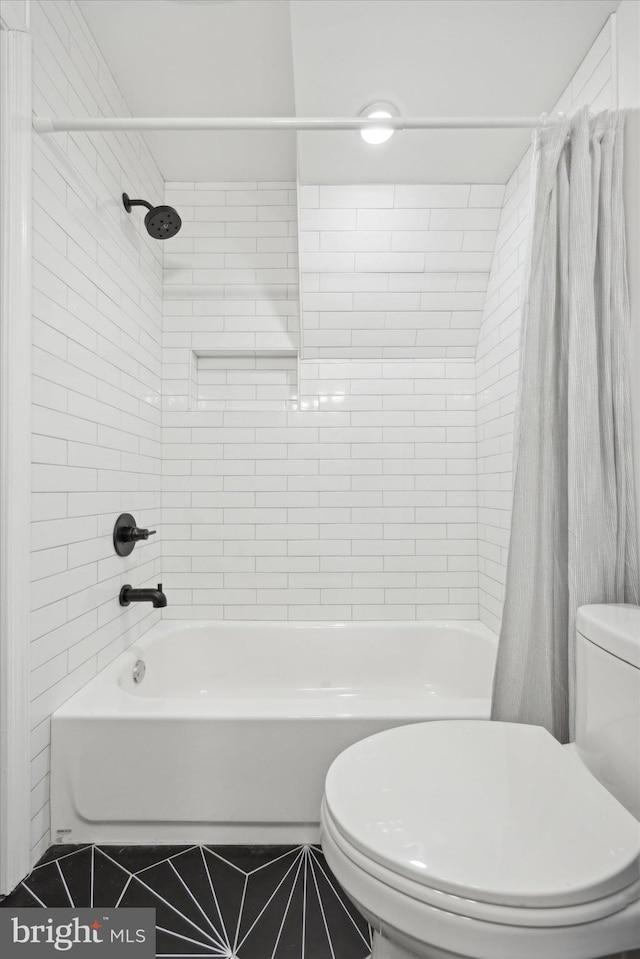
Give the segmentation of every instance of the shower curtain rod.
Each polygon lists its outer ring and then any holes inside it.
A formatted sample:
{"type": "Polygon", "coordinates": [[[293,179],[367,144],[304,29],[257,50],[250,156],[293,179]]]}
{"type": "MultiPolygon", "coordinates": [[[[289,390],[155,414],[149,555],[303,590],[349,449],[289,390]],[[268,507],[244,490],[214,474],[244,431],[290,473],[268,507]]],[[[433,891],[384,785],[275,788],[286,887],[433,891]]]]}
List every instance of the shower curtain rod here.
{"type": "Polygon", "coordinates": [[[393,117],[384,119],[365,117],[221,117],[123,117],[67,118],[33,117],[33,129],[40,134],[46,133],[82,131],[174,130],[287,130],[291,131],[360,130],[371,128],[381,128],[397,130],[422,129],[494,129],[537,128],[544,125],[546,117],[393,117]]]}

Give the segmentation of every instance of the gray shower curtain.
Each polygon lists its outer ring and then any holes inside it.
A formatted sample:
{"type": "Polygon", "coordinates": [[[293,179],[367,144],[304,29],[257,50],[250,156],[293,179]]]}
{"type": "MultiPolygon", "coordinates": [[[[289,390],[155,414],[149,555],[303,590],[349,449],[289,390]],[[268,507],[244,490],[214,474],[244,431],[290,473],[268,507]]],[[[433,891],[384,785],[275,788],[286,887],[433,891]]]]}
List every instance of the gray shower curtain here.
{"type": "Polygon", "coordinates": [[[627,362],[628,304],[622,187],[623,115],[615,110],[590,117],[586,107],[573,118],[560,117],[539,131],[535,138],[529,258],[522,315],[521,368],[516,430],[516,456],[513,509],[503,617],[494,685],[492,719],[541,724],[563,743],[573,737],[575,616],[578,606],[591,603],[639,602],[627,362]]]}

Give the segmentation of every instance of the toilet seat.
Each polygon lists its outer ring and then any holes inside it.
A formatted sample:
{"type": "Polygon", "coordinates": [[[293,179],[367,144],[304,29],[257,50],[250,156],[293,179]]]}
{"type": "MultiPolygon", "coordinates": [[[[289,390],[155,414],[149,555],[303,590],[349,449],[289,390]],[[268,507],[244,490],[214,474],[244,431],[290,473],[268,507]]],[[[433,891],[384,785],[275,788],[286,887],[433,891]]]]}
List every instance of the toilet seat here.
{"type": "MultiPolygon", "coordinates": [[[[322,844],[328,865],[351,899],[376,930],[405,948],[407,957],[461,956],[479,959],[539,959],[584,959],[637,949],[640,923],[639,883],[616,895],[616,902],[597,903],[554,909],[524,909],[474,902],[444,894],[391,872],[347,845],[344,839],[333,826],[325,804],[321,813],[322,844]]],[[[397,956],[406,954],[401,948],[397,956]]]]}
{"type": "Polygon", "coordinates": [[[471,918],[510,925],[551,926],[579,924],[614,914],[640,897],[640,839],[638,823],[581,764],[540,727],[478,721],[443,721],[399,727],[354,744],[337,758],[327,774],[322,827],[333,844],[357,866],[399,892],[438,908],[471,918]]]}
{"type": "Polygon", "coordinates": [[[434,909],[467,919],[480,920],[484,923],[516,927],[547,928],[575,926],[612,916],[640,900],[640,880],[609,896],[585,904],[561,907],[517,907],[493,904],[453,895],[407,878],[369,858],[353,846],[344,838],[323,801],[321,813],[322,846],[329,861],[331,858],[331,850],[350,861],[353,866],[372,880],[419,905],[423,904],[434,909]]]}

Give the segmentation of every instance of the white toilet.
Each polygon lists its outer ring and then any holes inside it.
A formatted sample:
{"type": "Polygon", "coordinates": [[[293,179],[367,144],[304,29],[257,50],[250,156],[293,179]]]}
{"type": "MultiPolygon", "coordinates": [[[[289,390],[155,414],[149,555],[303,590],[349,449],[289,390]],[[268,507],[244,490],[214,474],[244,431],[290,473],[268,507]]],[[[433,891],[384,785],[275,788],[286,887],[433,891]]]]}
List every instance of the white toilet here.
{"type": "Polygon", "coordinates": [[[584,959],[621,954],[640,956],[640,742],[640,606],[583,606],[577,619],[577,741],[564,747],[540,726],[467,720],[424,723],[392,729],[356,743],[339,756],[328,771],[321,817],[323,851],[336,877],[375,930],[372,959],[584,959]]]}

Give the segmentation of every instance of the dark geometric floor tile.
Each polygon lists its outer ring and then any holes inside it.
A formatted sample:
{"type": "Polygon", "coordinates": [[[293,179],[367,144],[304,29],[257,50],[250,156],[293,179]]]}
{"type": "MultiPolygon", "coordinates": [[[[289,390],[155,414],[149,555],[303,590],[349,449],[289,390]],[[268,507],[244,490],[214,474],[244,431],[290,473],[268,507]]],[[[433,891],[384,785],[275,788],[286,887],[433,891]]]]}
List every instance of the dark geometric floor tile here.
{"type": "Polygon", "coordinates": [[[143,883],[154,893],[173,906],[184,918],[192,923],[194,928],[200,928],[205,935],[214,938],[216,942],[224,943],[224,935],[220,927],[220,923],[214,924],[214,917],[209,917],[203,906],[191,888],[191,882],[187,886],[171,861],[161,863],[146,870],[136,877],[136,881],[143,883]]]}
{"type": "Polygon", "coordinates": [[[144,906],[156,909],[157,956],[208,956],[214,959],[320,959],[367,959],[370,953],[369,927],[350,902],[327,867],[320,846],[92,846],[53,846],[16,890],[1,902],[0,906],[144,906]]]}
{"type": "Polygon", "coordinates": [[[91,847],[87,847],[71,855],[56,860],[56,864],[62,873],[65,882],[73,905],[77,905],[91,901],[91,886],[94,852],[91,847]]]}
{"type": "Polygon", "coordinates": [[[317,890],[324,914],[332,943],[335,959],[360,959],[370,953],[370,935],[367,923],[344,894],[333,877],[329,878],[328,868],[323,860],[312,853],[311,858],[314,886],[317,890]]]}
{"type": "Polygon", "coordinates": [[[112,861],[102,849],[95,847],[93,864],[94,868],[93,875],[93,884],[91,905],[109,907],[116,906],[126,885],[130,880],[130,873],[112,861]]]}
{"type": "Polygon", "coordinates": [[[31,893],[27,889],[23,883],[20,883],[18,887],[11,893],[4,898],[0,903],[0,908],[31,908],[39,906],[39,904],[31,893]]]}
{"type": "MultiPolygon", "coordinates": [[[[259,890],[251,891],[251,885],[254,875],[250,876],[236,950],[240,959],[261,959],[265,955],[271,957],[274,953],[279,942],[285,917],[303,866],[304,856],[298,855],[292,862],[290,853],[284,859],[287,866],[286,871],[281,868],[277,874],[270,873],[270,883],[261,882],[259,890]]],[[[265,866],[264,871],[272,870],[270,866],[265,866]]]]}
{"type": "Polygon", "coordinates": [[[220,950],[221,944],[220,938],[215,936],[211,928],[207,928],[203,921],[199,923],[195,922],[189,917],[185,916],[171,903],[165,900],[135,876],[125,891],[120,903],[120,907],[148,907],[156,909],[156,926],[162,930],[171,934],[178,942],[194,944],[211,949],[220,950]]]}
{"type": "Polygon", "coordinates": [[[300,846],[292,845],[255,846],[249,845],[218,845],[216,846],[205,846],[236,867],[246,873],[250,873],[287,853],[298,850],[300,846]]]}
{"type": "Polygon", "coordinates": [[[86,849],[91,849],[91,844],[83,843],[85,844],[60,844],[52,845],[44,854],[38,862],[36,868],[49,862],[72,855],[81,850],[86,849]]]}
{"type": "Polygon", "coordinates": [[[202,956],[217,957],[224,956],[224,952],[212,951],[209,945],[205,946],[181,937],[177,935],[173,935],[157,929],[156,932],[156,956],[202,956]]]}
{"type": "Polygon", "coordinates": [[[22,884],[33,893],[35,897],[47,907],[58,907],[67,908],[72,905],[66,888],[60,873],[57,862],[53,861],[33,871],[22,884]]]}
{"type": "MultiPolygon", "coordinates": [[[[288,851],[265,863],[249,874],[239,927],[238,943],[242,942],[260,915],[269,907],[270,914],[275,907],[272,900],[280,907],[282,902],[286,903],[296,877],[296,868],[300,865],[301,857],[300,850],[294,847],[288,851]]],[[[284,910],[282,906],[280,920],[284,910]]]]}
{"type": "Polygon", "coordinates": [[[333,959],[323,911],[317,896],[311,866],[307,866],[304,932],[305,956],[312,956],[316,959],[333,959]]]}
{"type": "Polygon", "coordinates": [[[136,873],[193,847],[188,845],[181,845],[167,846],[163,845],[143,846],[118,846],[107,845],[96,847],[102,849],[114,861],[121,865],[131,873],[136,873]]]}
{"type": "Polygon", "coordinates": [[[306,864],[303,862],[297,876],[281,927],[275,953],[273,959],[300,959],[303,955],[303,935],[305,879],[306,864]]]}
{"type": "MultiPolygon", "coordinates": [[[[171,864],[179,880],[187,886],[197,902],[208,922],[226,943],[228,939],[225,925],[223,908],[217,899],[214,883],[207,870],[202,849],[197,847],[173,858],[171,864]]],[[[231,867],[227,866],[227,873],[231,872],[241,880],[240,885],[244,886],[244,880],[238,872],[231,867]]],[[[239,911],[242,893],[240,888],[237,898],[237,910],[239,911]]],[[[231,917],[227,912],[227,918],[231,918],[236,910],[231,906],[231,917]]],[[[226,884],[227,876],[221,882],[226,884]]]]}
{"type": "Polygon", "coordinates": [[[205,869],[213,887],[215,897],[221,913],[227,940],[233,946],[236,936],[241,911],[245,896],[248,877],[235,866],[231,864],[211,849],[203,847],[202,852],[205,869]]]}

